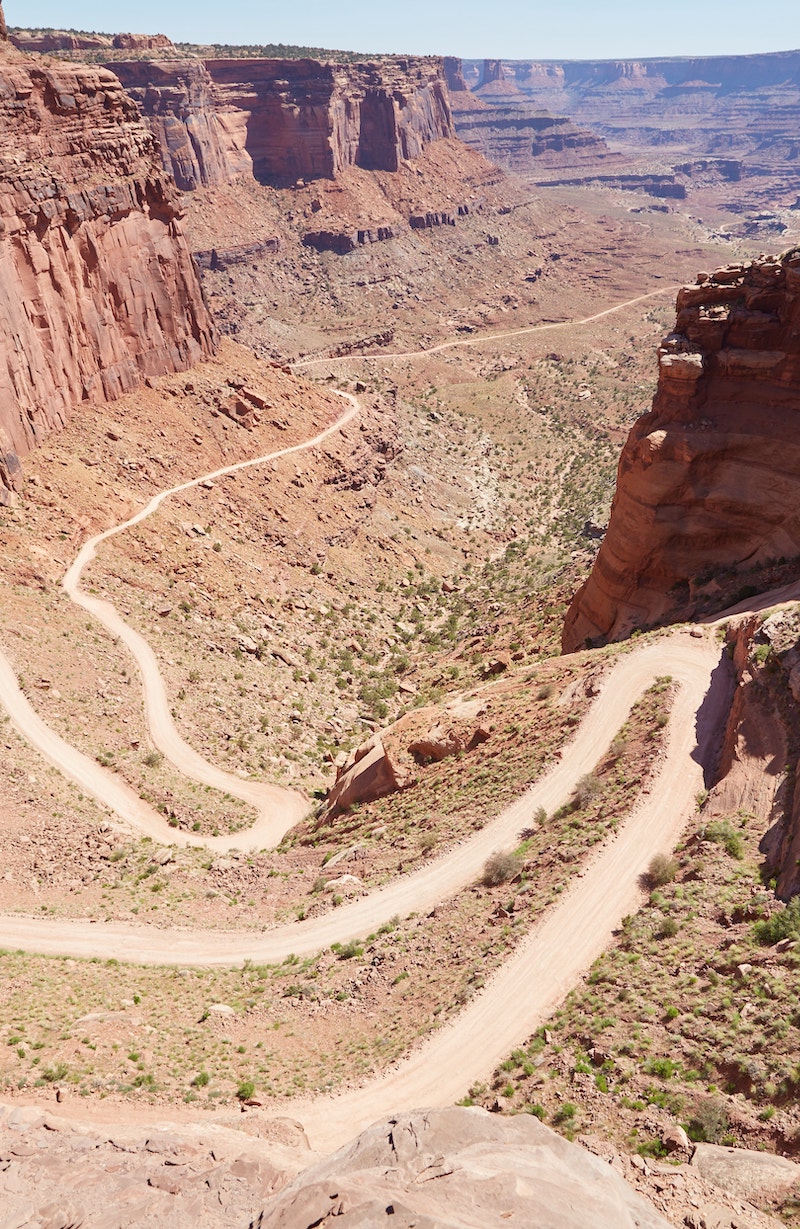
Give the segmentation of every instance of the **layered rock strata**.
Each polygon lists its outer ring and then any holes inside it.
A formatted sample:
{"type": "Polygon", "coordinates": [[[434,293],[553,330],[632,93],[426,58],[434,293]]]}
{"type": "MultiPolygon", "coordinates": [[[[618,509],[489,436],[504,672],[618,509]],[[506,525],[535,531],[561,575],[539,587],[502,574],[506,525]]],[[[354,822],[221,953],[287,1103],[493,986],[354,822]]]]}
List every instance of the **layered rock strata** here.
{"type": "Polygon", "coordinates": [[[101,51],[112,48],[112,38],[100,35],[78,35],[64,31],[50,31],[41,33],[23,30],[14,30],[10,35],[10,42],[20,50],[27,52],[45,53],[61,51],[101,51]]]}
{"type": "Polygon", "coordinates": [[[110,400],[149,376],[184,369],[213,350],[215,335],[181,225],[173,183],[162,172],[155,142],[116,77],[101,67],[41,64],[8,50],[0,61],[0,131],[4,137],[0,161],[0,502],[7,502],[21,458],[48,433],[62,427],[76,402],[110,400]]]}
{"type": "Polygon", "coordinates": [[[590,127],[615,145],[633,148],[674,146],[714,155],[751,155],[755,164],[776,157],[784,159],[797,157],[800,110],[800,51],[734,56],[592,61],[505,61],[492,69],[488,85],[485,61],[464,61],[462,76],[470,88],[478,88],[486,98],[501,85],[549,111],[570,116],[576,123],[590,127]]]}
{"type": "Polygon", "coordinates": [[[773,560],[800,556],[800,437],[797,432],[800,403],[800,251],[794,249],[783,256],[722,268],[678,292],[676,330],[665,338],[659,350],[659,383],[652,410],[634,424],[621,456],[609,528],[589,578],[574,599],[566,617],[562,644],[566,651],[627,636],[634,630],[692,615],[699,582],[707,583],[722,569],[753,569],[773,560]]]}
{"type": "Polygon", "coordinates": [[[112,66],[140,106],[161,144],[165,164],[182,190],[230,182],[249,172],[262,182],[280,185],[321,178],[333,179],[349,166],[394,172],[403,160],[417,158],[430,142],[455,135],[441,59],[389,58],[378,61],[344,65],[307,60],[248,59],[195,61],[119,62],[112,66]]]}
{"type": "Polygon", "coordinates": [[[503,166],[519,171],[531,170],[541,166],[567,167],[598,164],[614,159],[604,141],[593,132],[577,127],[570,119],[552,114],[532,104],[513,82],[508,80],[500,61],[484,61],[480,85],[471,92],[464,75],[462,61],[450,56],[445,61],[445,71],[457,136],[463,142],[503,166]]]}

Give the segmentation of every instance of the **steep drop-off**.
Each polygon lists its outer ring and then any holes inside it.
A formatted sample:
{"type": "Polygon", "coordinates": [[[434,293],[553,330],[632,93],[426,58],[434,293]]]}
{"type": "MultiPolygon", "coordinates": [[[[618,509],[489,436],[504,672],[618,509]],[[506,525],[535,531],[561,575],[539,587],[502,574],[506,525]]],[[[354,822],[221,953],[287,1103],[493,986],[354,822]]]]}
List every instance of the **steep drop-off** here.
{"type": "Polygon", "coordinates": [[[630,631],[692,615],[700,586],[713,597],[716,572],[756,568],[770,561],[800,556],[800,438],[797,431],[800,406],[800,252],[794,249],[780,258],[766,258],[698,275],[698,283],[679,290],[675,331],[665,338],[659,350],[659,382],[652,409],[632,428],[621,457],[609,528],[589,578],[574,599],[566,617],[562,645],[567,652],[591,643],[624,638],[630,631]]]}
{"type": "Polygon", "coordinates": [[[0,62],[0,131],[3,137],[0,176],[0,503],[9,501],[20,458],[48,433],[63,426],[73,405],[82,400],[102,402],[136,386],[145,377],[186,368],[213,349],[215,334],[181,228],[174,186],[162,171],[154,141],[116,77],[103,68],[47,64],[24,58],[5,45],[0,62]]]}
{"type": "Polygon", "coordinates": [[[348,165],[370,170],[395,171],[402,160],[416,158],[430,142],[454,135],[441,59],[388,58],[378,61],[344,65],[307,60],[248,59],[114,63],[114,69],[138,103],[161,144],[165,165],[183,190],[229,182],[249,171],[261,182],[284,186],[300,179],[334,178],[348,165]]]}

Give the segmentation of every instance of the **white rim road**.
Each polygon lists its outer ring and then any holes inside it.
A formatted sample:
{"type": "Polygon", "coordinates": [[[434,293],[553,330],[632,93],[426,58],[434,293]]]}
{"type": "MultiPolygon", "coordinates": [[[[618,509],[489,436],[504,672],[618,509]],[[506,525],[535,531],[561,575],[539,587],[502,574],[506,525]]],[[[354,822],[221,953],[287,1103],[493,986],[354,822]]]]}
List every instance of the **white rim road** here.
{"type": "MultiPolygon", "coordinates": [[[[631,842],[645,865],[652,853],[649,828],[640,820],[655,804],[669,807],[676,796],[672,778],[696,780],[687,733],[677,728],[682,723],[692,730],[692,717],[704,695],[719,654],[710,641],[693,639],[687,632],[678,632],[666,639],[624,655],[604,681],[599,694],[571,742],[564,749],[558,762],[535,784],[483,829],[420,869],[320,917],[273,928],[268,932],[180,930],[121,923],[98,923],[79,920],[0,916],[0,944],[42,954],[114,958],[132,962],[204,967],[227,966],[249,960],[259,963],[281,962],[289,955],[311,955],[339,940],[362,937],[394,917],[428,909],[476,880],[492,851],[518,843],[519,835],[541,806],[549,814],[567,801],[579,780],[595,766],[626,719],[636,698],[659,674],[670,673],[680,687],[669,723],[669,741],[661,772],[644,807],[636,810],[607,848],[631,842]]],[[[610,893],[621,892],[627,901],[637,889],[634,878],[605,885],[610,893]]],[[[659,848],[669,848],[669,827],[659,848]]],[[[586,874],[598,875],[595,860],[586,874]]]]}
{"type": "Polygon", "coordinates": [[[40,719],[22,692],[9,658],[0,650],[0,700],[16,729],[45,759],[103,806],[107,806],[125,827],[165,844],[206,847],[213,850],[251,850],[275,845],[307,812],[308,803],[300,793],[267,783],[246,780],[208,763],[179,735],[171,715],[168,697],[155,655],[146,640],[123,620],[112,604],[89,595],[79,586],[84,569],[96,556],[98,545],[147,519],[167,498],[206,482],[316,447],[341,429],[360,411],[357,399],[349,393],[339,392],[349,407],[339,419],[309,440],[248,460],[224,466],[161,492],[131,518],[98,534],[84,544],[61,583],[68,596],[128,647],[138,666],[144,691],[146,722],[154,745],[183,775],[238,798],[254,808],[257,817],[253,825],[238,833],[217,837],[202,837],[171,828],[164,818],[145,803],[123,781],[60,737],[40,719]]]}
{"type": "Polygon", "coordinates": [[[633,298],[582,319],[559,321],[527,326],[515,330],[451,339],[428,348],[406,352],[381,352],[356,353],[327,357],[317,356],[292,361],[289,365],[293,368],[302,368],[319,364],[327,364],[360,360],[394,361],[418,358],[442,352],[449,349],[469,347],[568,327],[575,328],[591,323],[647,300],[681,288],[678,284],[664,287],[633,298]]]}

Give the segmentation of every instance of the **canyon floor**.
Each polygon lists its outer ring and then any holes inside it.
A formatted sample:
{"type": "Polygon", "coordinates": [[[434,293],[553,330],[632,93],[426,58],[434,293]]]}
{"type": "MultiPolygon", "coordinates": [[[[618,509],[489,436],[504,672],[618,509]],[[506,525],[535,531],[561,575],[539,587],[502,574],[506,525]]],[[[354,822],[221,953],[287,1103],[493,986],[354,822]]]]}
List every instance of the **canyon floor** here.
{"type": "MultiPolygon", "coordinates": [[[[563,606],[586,573],[608,513],[619,444],[654,392],[654,347],[672,322],[675,285],[748,250],[680,209],[642,214],[635,194],[502,181],[440,141],[419,171],[430,203],[471,206],[458,223],[340,256],[303,249],[298,235],[310,215],[346,225],[392,212],[413,190],[402,178],[353,172],[350,182],[266,195],[255,187],[198,192],[186,201],[194,249],[220,251],[279,231],[281,252],[205,273],[208,300],[228,331],[217,358],[121,398],[102,416],[79,408],[66,431],[29,458],[20,506],[0,511],[0,643],[27,701],[55,734],[104,771],[82,786],[57,769],[4,717],[0,811],[5,864],[0,877],[2,1098],[12,1106],[43,1105],[76,1119],[201,1123],[266,1138],[287,1170],[306,1162],[295,1118],[323,1151],[401,1100],[469,1099],[530,1112],[626,1152],[644,1143],[649,1194],[659,1195],[655,1140],[700,1098],[725,1098],[726,1138],[767,1150],[797,1137],[796,1110],[776,1093],[796,1037],[792,950],[758,961],[748,926],[771,909],[758,880],[758,846],[774,798],[722,799],[713,817],[743,832],[740,859],[693,812],[704,783],[692,721],[723,648],[715,629],[557,658],[563,606]],[[475,704],[488,737],[468,753],[419,767],[414,787],[333,817],[320,809],[338,758],[396,719],[454,702],[475,704]],[[195,482],[165,499],[151,516],[102,544],[80,579],[88,598],[112,605],[152,649],[176,736],[228,777],[228,787],[184,777],[144,706],[140,670],[118,636],[73,601],[61,582],[86,540],[130,518],[162,491],[195,482]],[[701,977],[716,989],[710,1027],[768,1037],[767,1001],[784,985],[788,1007],[780,1059],[744,1094],[701,1046],[690,1005],[701,977]],[[257,834],[258,780],[276,788],[294,823],[267,840],[257,834]],[[668,852],[685,825],[678,878],[649,896],[639,882],[654,852],[668,852]],[[97,799],[112,773],[150,828],[143,834],[97,799]],[[715,903],[737,913],[724,959],[706,967],[720,943],[715,903]],[[667,1018],[654,966],[667,950],[675,974],[667,1018]],[[745,1017],[736,985],[744,963],[760,987],[745,1017]],[[483,867],[497,849],[516,856],[496,883],[483,867]],[[488,1010],[494,1050],[474,1021],[488,1010]],[[337,1093],[323,1114],[306,1098],[337,1093]],[[608,1001],[629,984],[625,1009],[608,1001]],[[541,936],[552,962],[539,968],[541,936]]],[[[273,1183],[262,1173],[248,1216],[273,1183]]]]}

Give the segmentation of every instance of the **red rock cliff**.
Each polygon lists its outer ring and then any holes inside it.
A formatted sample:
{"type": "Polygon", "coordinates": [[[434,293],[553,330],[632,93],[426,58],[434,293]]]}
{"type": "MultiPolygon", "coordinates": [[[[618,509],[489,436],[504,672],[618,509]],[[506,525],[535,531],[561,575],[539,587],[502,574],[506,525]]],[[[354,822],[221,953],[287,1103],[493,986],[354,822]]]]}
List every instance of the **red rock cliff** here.
{"type": "Polygon", "coordinates": [[[783,256],[721,269],[678,292],[676,329],[659,349],[659,383],[652,410],[634,425],[622,453],[609,528],[589,578],[574,599],[566,617],[562,643],[565,651],[626,636],[633,630],[691,615],[698,578],[707,580],[722,568],[752,568],[771,560],[800,556],[800,254],[795,249],[783,256]]]}
{"type": "Polygon", "coordinates": [[[103,68],[60,64],[40,66],[10,50],[0,60],[0,267],[0,502],[6,501],[21,457],[48,433],[61,427],[79,400],[106,401],[135,386],[143,377],[185,368],[213,349],[214,329],[204,303],[195,267],[179,225],[174,186],[162,171],[154,139],[115,76],[103,68]]]}
{"type": "Polygon", "coordinates": [[[428,143],[454,134],[441,59],[389,58],[380,61],[343,65],[306,60],[245,59],[196,61],[120,62],[112,66],[141,107],[162,146],[165,165],[182,189],[227,182],[250,170],[262,183],[283,184],[302,179],[333,178],[350,164],[376,170],[396,170],[401,160],[417,157],[428,143]]]}

